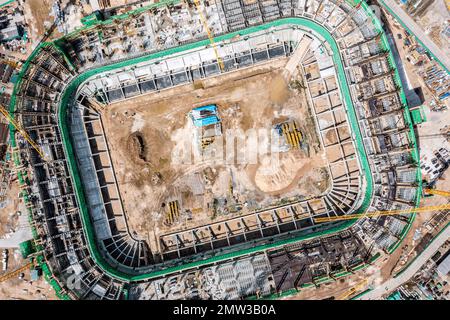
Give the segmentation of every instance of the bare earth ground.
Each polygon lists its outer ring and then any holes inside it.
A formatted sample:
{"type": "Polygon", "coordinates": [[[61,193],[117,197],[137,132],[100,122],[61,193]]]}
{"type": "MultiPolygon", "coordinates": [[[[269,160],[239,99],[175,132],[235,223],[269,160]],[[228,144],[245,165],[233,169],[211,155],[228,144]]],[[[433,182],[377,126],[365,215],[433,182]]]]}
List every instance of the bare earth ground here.
{"type": "MultiPolygon", "coordinates": [[[[17,277],[12,278],[4,282],[0,283],[0,300],[23,299],[27,300],[36,299],[50,299],[55,300],[56,298],[54,291],[42,278],[35,282],[30,282],[30,275],[29,271],[26,271],[22,280],[17,277]]],[[[21,201],[18,197],[19,190],[17,180],[11,183],[11,186],[7,193],[7,204],[4,208],[0,209],[0,239],[12,231],[16,230],[19,221],[18,216],[16,213],[19,209],[19,202],[21,201]]],[[[22,256],[19,250],[9,248],[8,265],[6,272],[2,272],[3,265],[0,261],[0,276],[6,273],[12,272],[28,262],[22,258],[22,256]]],[[[0,252],[4,249],[0,248],[0,252]]]]}
{"type": "Polygon", "coordinates": [[[27,0],[24,5],[24,12],[26,20],[30,29],[30,33],[29,35],[33,43],[36,41],[41,37],[42,37],[45,31],[54,21],[54,17],[49,15],[52,11],[52,7],[53,1],[49,0],[27,0]]]}
{"type": "MultiPolygon", "coordinates": [[[[283,198],[299,195],[306,197],[316,196],[325,192],[329,185],[325,154],[316,144],[317,138],[314,124],[309,117],[306,99],[303,92],[289,88],[278,71],[286,63],[284,59],[275,61],[270,64],[242,70],[226,75],[206,80],[202,89],[195,90],[191,84],[138,97],[108,106],[102,118],[130,228],[144,238],[152,231],[157,230],[164,232],[210,223],[212,219],[226,219],[231,217],[230,212],[238,212],[231,207],[237,204],[244,204],[240,213],[269,205],[283,198]],[[210,156],[203,162],[192,156],[188,164],[176,162],[176,156],[191,149],[198,150],[194,144],[193,125],[187,114],[192,108],[209,104],[216,104],[222,121],[222,129],[224,133],[228,130],[269,129],[275,124],[294,118],[310,144],[309,152],[298,149],[279,153],[279,167],[272,168],[267,155],[260,157],[257,163],[246,165],[233,161],[225,163],[220,152],[220,161],[212,162],[210,156]],[[190,210],[192,214],[188,219],[181,219],[178,224],[168,226],[163,223],[166,209],[162,208],[163,204],[178,199],[182,210],[190,210]],[[218,217],[212,213],[213,199],[220,199],[227,203],[225,212],[218,217]]],[[[220,142],[214,142],[212,150],[220,147],[220,142]]],[[[234,152],[242,152],[241,147],[234,147],[234,152]]]]}
{"type": "MultiPolygon", "coordinates": [[[[0,283],[0,300],[57,300],[54,289],[41,277],[36,281],[30,281],[30,270],[23,271],[24,276],[22,280],[17,276],[0,283]]],[[[6,272],[0,271],[0,275],[14,271],[29,262],[23,258],[19,250],[9,249],[9,253],[8,268],[6,272]]]]}
{"type": "Polygon", "coordinates": [[[0,208],[0,238],[2,238],[8,233],[12,231],[17,225],[18,221],[18,217],[15,213],[17,212],[19,205],[19,200],[18,196],[19,190],[17,181],[12,181],[10,188],[7,192],[5,201],[6,203],[5,207],[0,208]]]}

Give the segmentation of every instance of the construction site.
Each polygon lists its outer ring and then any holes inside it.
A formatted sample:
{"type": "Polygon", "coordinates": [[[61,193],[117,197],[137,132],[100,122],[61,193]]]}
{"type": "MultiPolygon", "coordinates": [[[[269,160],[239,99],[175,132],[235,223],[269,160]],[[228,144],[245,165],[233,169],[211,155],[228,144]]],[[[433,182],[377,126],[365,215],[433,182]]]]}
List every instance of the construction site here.
{"type": "MultiPolygon", "coordinates": [[[[118,183],[130,226],[141,238],[146,239],[149,232],[159,234],[204,225],[239,216],[294,198],[312,198],[322,195],[329,187],[328,171],[323,150],[319,144],[312,116],[308,111],[306,92],[290,89],[284,79],[279,74],[285,63],[285,57],[266,65],[245,69],[223,77],[205,80],[200,89],[193,90],[193,85],[189,84],[159,93],[153,93],[110,105],[102,116],[102,121],[118,183]],[[308,137],[291,141],[290,133],[283,133],[278,146],[271,134],[278,125],[283,125],[289,121],[298,125],[300,131],[309,133],[308,137]],[[273,149],[259,150],[258,134],[267,136],[272,142],[273,149]],[[268,169],[271,152],[277,152],[278,166],[271,174],[268,169]],[[217,108],[198,107],[196,111],[194,106],[207,104],[217,102],[217,108]],[[266,91],[267,86],[280,92],[266,91]],[[242,140],[240,144],[229,141],[242,140]],[[120,126],[124,130],[116,130],[120,126]]],[[[104,133],[93,130],[93,135],[104,133]]]]}
{"type": "Polygon", "coordinates": [[[97,14],[84,18],[83,27],[57,40],[40,44],[22,67],[6,117],[10,120],[12,153],[32,229],[36,263],[61,299],[122,299],[126,298],[185,299],[194,297],[230,299],[276,295],[342,278],[373,263],[383,254],[392,253],[401,243],[413,220],[412,209],[419,205],[422,190],[418,151],[411,117],[393,58],[381,25],[366,3],[302,0],[297,2],[264,0],[249,1],[223,0],[204,2],[169,1],[141,8],[105,20],[97,14]],[[75,273],[77,286],[66,285],[75,273]]]}

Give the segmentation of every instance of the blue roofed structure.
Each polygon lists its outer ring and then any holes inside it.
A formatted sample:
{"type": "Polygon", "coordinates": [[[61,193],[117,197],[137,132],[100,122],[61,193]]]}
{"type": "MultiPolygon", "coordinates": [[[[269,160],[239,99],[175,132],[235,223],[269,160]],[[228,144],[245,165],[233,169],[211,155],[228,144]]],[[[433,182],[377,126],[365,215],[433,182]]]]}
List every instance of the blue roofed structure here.
{"type": "Polygon", "coordinates": [[[205,106],[199,107],[192,109],[192,110],[190,114],[194,124],[197,127],[202,127],[216,124],[220,123],[220,119],[218,115],[217,106],[215,105],[209,105],[205,106]]]}

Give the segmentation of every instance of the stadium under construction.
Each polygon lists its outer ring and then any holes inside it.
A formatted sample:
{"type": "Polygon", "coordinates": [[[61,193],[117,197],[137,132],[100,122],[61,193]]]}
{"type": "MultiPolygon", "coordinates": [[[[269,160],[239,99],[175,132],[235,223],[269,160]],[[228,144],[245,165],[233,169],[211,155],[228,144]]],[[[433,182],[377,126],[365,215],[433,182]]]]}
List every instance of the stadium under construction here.
{"type": "MultiPolygon", "coordinates": [[[[149,298],[162,299],[263,297],[335,280],[365,267],[377,259],[381,252],[392,253],[400,244],[415,218],[411,213],[318,224],[314,219],[383,210],[409,209],[418,206],[422,192],[419,159],[412,120],[392,54],[380,23],[366,3],[325,0],[216,0],[197,6],[192,2],[167,1],[105,20],[97,14],[84,19],[84,27],[55,41],[40,44],[23,66],[11,100],[10,113],[43,151],[43,159],[12,126],[11,133],[14,159],[32,227],[38,263],[61,299],[100,299],[149,298]],[[232,215],[223,215],[209,223],[163,230],[146,239],[132,231],[101,113],[113,104],[151,94],[157,95],[188,85],[196,87],[199,82],[270,64],[287,60],[283,69],[287,77],[299,73],[321,149],[326,159],[325,171],[329,181],[327,189],[310,198],[293,194],[270,206],[257,208],[232,215]],[[207,39],[211,31],[215,39],[207,39]]],[[[289,148],[299,148],[306,131],[293,122],[279,126],[289,148]]],[[[221,135],[226,119],[219,104],[214,110],[214,136],[221,135]]],[[[182,200],[167,199],[171,222],[180,214],[182,200]]]]}

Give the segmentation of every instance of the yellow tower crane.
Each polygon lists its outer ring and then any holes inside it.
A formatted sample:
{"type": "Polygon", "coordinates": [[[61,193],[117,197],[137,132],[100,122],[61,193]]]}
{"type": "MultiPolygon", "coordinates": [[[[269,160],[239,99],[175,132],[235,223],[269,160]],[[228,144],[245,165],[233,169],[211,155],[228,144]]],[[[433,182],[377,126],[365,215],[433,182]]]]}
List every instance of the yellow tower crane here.
{"type": "Polygon", "coordinates": [[[200,7],[200,1],[198,0],[193,0],[193,2],[195,6],[204,27],[207,33],[210,42],[212,46],[221,71],[224,71],[225,67],[222,59],[219,55],[217,47],[215,43],[213,35],[209,28],[208,23],[205,17],[201,8],[200,7]]]}
{"type": "MultiPolygon", "coordinates": [[[[419,213],[437,211],[442,210],[446,210],[450,209],[450,204],[445,204],[441,205],[429,206],[422,207],[403,209],[390,210],[382,211],[376,211],[370,212],[363,214],[352,214],[340,216],[314,218],[315,223],[329,222],[358,219],[364,217],[388,216],[391,215],[406,214],[419,213]]],[[[450,196],[450,192],[438,190],[430,189],[424,189],[424,191],[431,194],[435,194],[445,196],[450,196]]]]}
{"type": "Polygon", "coordinates": [[[352,214],[340,216],[326,217],[318,218],[314,218],[315,223],[328,222],[332,222],[337,221],[358,219],[364,217],[369,217],[384,216],[404,214],[420,213],[433,211],[446,210],[450,209],[450,204],[445,204],[443,205],[431,206],[425,207],[421,207],[405,209],[390,210],[382,211],[376,211],[370,212],[363,214],[352,214]]]}
{"type": "Polygon", "coordinates": [[[368,281],[369,280],[365,279],[364,280],[360,282],[353,287],[337,298],[337,300],[345,300],[349,298],[349,297],[353,295],[358,291],[362,289],[367,285],[368,281]]]}
{"type": "Polygon", "coordinates": [[[0,111],[10,124],[12,124],[15,128],[36,151],[44,161],[48,161],[47,160],[44,153],[40,147],[28,134],[22,127],[10,114],[5,108],[3,105],[0,105],[0,111]]]}
{"type": "Polygon", "coordinates": [[[0,283],[1,283],[10,279],[29,269],[34,266],[34,262],[30,262],[25,265],[11,272],[0,276],[0,283]]]}

